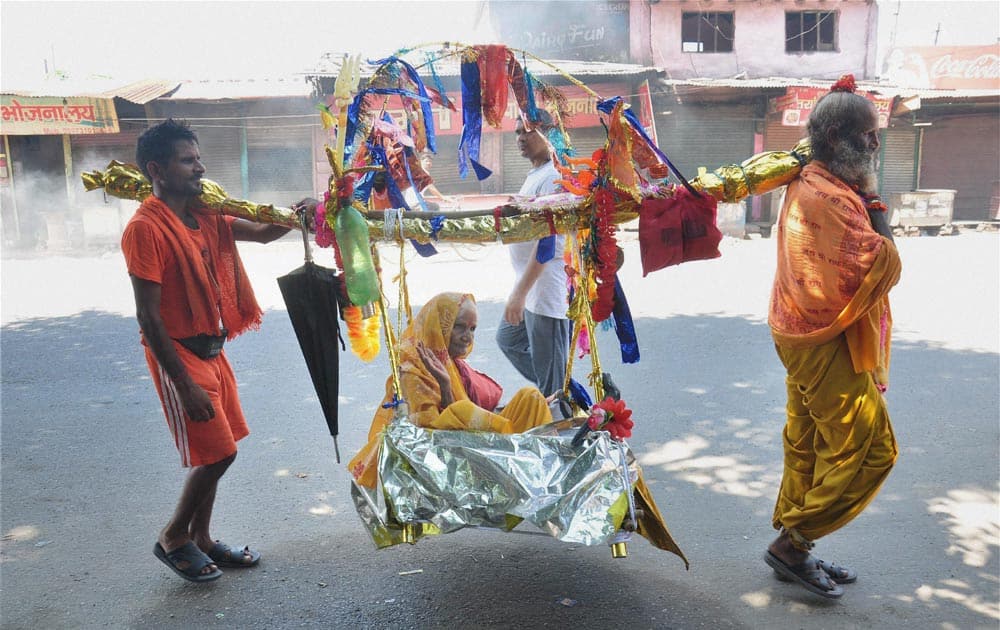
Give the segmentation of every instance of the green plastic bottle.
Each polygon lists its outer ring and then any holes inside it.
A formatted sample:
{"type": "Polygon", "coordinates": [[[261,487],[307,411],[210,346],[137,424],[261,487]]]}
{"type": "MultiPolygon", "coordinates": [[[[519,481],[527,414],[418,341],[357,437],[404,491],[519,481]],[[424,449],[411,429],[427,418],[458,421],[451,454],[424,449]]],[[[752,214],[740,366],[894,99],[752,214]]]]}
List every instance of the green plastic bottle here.
{"type": "Polygon", "coordinates": [[[354,305],[363,306],[379,300],[379,293],[375,267],[371,255],[367,223],[358,210],[351,206],[345,206],[338,211],[335,221],[335,233],[343,263],[348,296],[354,305]]]}

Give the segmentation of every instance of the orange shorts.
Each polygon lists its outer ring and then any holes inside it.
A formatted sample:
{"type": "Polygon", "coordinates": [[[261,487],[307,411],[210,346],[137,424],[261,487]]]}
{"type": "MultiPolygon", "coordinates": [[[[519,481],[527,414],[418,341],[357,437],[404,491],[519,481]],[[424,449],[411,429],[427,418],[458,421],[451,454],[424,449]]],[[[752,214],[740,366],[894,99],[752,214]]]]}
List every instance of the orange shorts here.
{"type": "Polygon", "coordinates": [[[179,395],[172,381],[160,366],[149,347],[145,347],[146,359],[171,432],[180,455],[182,467],[189,467],[213,464],[235,454],[237,450],[236,442],[250,434],[240,405],[235,377],[224,351],[214,358],[206,360],[200,358],[175,341],[173,346],[194,382],[206,391],[215,411],[214,418],[204,422],[191,421],[185,412],[179,395]]]}

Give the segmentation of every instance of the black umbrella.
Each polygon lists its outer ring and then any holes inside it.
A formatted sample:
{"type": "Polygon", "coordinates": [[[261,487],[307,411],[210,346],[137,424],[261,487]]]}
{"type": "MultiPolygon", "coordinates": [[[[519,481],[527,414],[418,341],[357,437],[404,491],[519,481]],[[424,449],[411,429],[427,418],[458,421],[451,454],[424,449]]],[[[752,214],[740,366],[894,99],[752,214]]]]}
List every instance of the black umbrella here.
{"type": "Polygon", "coordinates": [[[304,265],[277,279],[278,284],[328,426],[330,433],[333,437],[337,462],[341,462],[337,443],[338,428],[339,350],[345,348],[340,334],[338,302],[342,280],[335,271],[315,264],[312,260],[307,238],[307,232],[303,232],[306,251],[306,257],[304,265]]]}

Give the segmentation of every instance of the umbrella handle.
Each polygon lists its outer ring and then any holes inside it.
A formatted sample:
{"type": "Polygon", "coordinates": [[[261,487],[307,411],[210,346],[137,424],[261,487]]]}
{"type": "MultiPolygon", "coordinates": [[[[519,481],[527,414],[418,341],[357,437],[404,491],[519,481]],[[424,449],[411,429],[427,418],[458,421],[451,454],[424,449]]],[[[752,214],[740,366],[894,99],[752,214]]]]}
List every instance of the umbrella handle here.
{"type": "Polygon", "coordinates": [[[313,258],[308,236],[309,232],[306,223],[306,213],[304,208],[300,207],[295,207],[294,209],[298,216],[303,240],[304,250],[304,259],[306,263],[313,263],[313,258]]]}

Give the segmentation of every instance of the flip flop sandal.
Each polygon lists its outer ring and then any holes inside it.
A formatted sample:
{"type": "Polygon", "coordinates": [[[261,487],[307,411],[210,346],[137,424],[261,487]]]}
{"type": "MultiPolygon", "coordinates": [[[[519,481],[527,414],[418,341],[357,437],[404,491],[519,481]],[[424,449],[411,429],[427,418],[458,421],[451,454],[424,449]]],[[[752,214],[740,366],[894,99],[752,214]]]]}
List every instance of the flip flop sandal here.
{"type": "MultiPolygon", "coordinates": [[[[823,571],[837,584],[851,584],[856,582],[858,578],[858,574],[855,570],[822,560],[816,559],[818,567],[823,571]]],[[[776,578],[787,583],[789,579],[777,571],[775,571],[776,578]]]]}
{"type": "Polygon", "coordinates": [[[199,549],[194,542],[190,541],[179,548],[167,553],[159,542],[155,543],[153,551],[154,555],[169,568],[179,576],[186,580],[193,582],[208,582],[217,579],[223,575],[222,571],[217,568],[211,573],[201,574],[204,568],[215,563],[199,549]],[[186,567],[181,568],[177,565],[184,562],[188,563],[186,567]]]}
{"type": "Polygon", "coordinates": [[[217,540],[210,551],[208,552],[208,556],[218,567],[235,568],[242,568],[251,567],[257,564],[261,557],[260,553],[250,549],[248,545],[241,548],[230,546],[222,542],[217,540]]]}
{"type": "Polygon", "coordinates": [[[841,586],[835,583],[818,564],[817,560],[810,556],[803,563],[796,565],[788,565],[769,551],[764,555],[764,561],[779,574],[798,584],[811,592],[826,598],[837,599],[841,597],[844,592],[841,586]],[[828,584],[831,588],[824,588],[828,584]]]}

